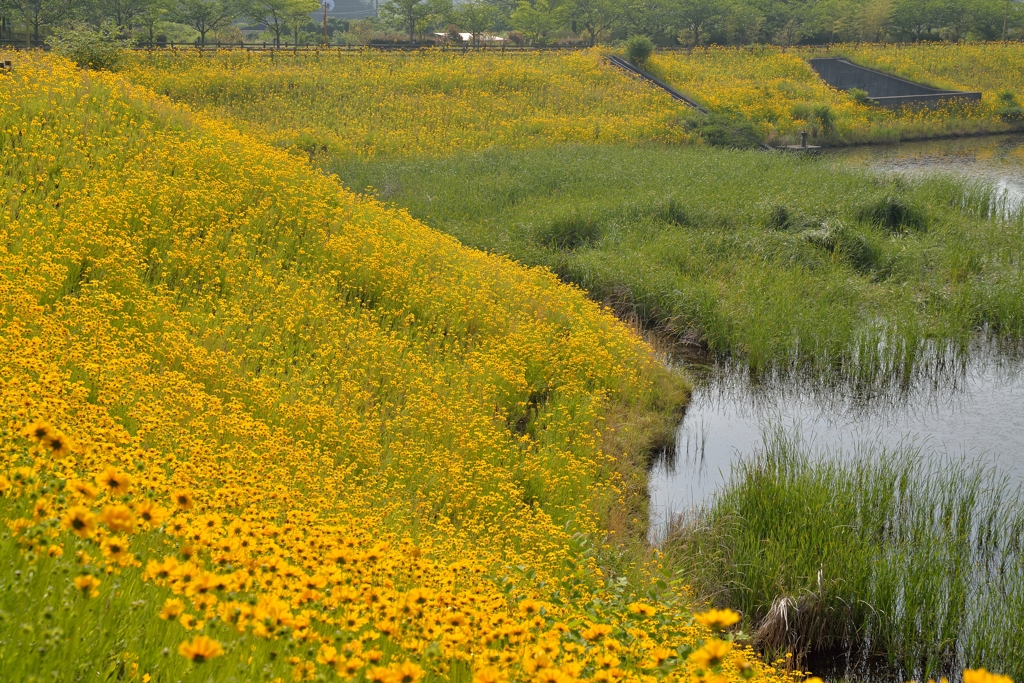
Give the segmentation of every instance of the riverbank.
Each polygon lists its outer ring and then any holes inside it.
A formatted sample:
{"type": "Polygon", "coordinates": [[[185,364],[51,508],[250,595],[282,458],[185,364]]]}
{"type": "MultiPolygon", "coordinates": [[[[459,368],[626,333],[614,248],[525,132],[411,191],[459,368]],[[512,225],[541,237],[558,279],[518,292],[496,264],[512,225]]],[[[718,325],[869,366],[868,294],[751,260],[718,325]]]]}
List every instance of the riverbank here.
{"type": "Polygon", "coordinates": [[[725,488],[699,513],[679,521],[663,546],[667,557],[690,579],[696,594],[741,611],[757,645],[768,652],[795,652],[798,666],[812,659],[822,672],[840,679],[862,677],[879,681],[958,677],[965,661],[1019,678],[1024,675],[1024,655],[1018,638],[1024,625],[1024,566],[1020,562],[1024,508],[1019,487],[1008,485],[1000,471],[954,458],[931,464],[917,448],[816,452],[797,436],[769,436],[762,450],[736,465],[725,488]]]}

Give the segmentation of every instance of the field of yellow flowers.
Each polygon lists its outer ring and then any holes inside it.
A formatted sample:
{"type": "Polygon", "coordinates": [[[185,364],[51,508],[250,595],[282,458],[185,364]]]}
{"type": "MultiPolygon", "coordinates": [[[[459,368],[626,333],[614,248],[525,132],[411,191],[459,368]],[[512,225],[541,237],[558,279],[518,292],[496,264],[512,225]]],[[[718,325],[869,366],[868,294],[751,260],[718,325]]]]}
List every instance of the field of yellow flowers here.
{"type": "Polygon", "coordinates": [[[138,53],[125,68],[127,77],[160,93],[249,123],[265,141],[333,155],[358,157],[446,155],[495,147],[531,147],[566,142],[631,142],[642,141],[685,142],[688,138],[683,123],[689,112],[662,93],[608,66],[599,52],[503,54],[425,51],[411,53],[377,52],[272,55],[239,51],[202,55],[194,51],[138,53]]]}
{"type": "Polygon", "coordinates": [[[1012,126],[998,117],[998,94],[1004,90],[1024,95],[1024,46],[1017,44],[922,44],[905,46],[861,45],[838,45],[826,52],[813,49],[782,49],[773,47],[697,49],[691,52],[658,52],[651,58],[651,70],[714,111],[744,118],[754,123],[770,144],[796,143],[801,130],[807,130],[819,144],[846,144],[862,142],[894,142],[902,139],[1011,130],[1012,126]],[[889,110],[856,102],[850,94],[831,88],[811,69],[806,59],[817,56],[844,56],[860,64],[939,87],[983,92],[982,102],[971,105],[949,105],[932,109],[889,110]]]}
{"type": "Polygon", "coordinates": [[[640,442],[610,433],[640,424],[613,417],[651,409],[685,391],[630,329],[548,273],[466,248],[398,211],[352,194],[299,159],[107,73],[84,73],[58,58],[20,55],[0,92],[0,513],[0,670],[12,680],[357,680],[377,683],[538,681],[789,680],[720,631],[736,620],[729,612],[692,616],[673,577],[646,583],[609,570],[605,557],[621,552],[608,530],[629,528],[630,499],[643,482],[642,455],[608,446],[640,442]]]}

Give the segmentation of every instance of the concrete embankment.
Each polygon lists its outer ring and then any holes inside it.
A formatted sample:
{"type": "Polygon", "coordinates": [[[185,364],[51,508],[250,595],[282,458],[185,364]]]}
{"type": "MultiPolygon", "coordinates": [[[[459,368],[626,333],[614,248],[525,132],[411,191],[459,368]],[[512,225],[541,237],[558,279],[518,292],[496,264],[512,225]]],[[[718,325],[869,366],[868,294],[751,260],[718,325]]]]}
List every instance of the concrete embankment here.
{"type": "Polygon", "coordinates": [[[933,107],[950,100],[981,101],[981,92],[973,92],[936,89],[894,76],[860,66],[842,58],[815,58],[809,60],[810,65],[827,84],[842,90],[860,89],[867,92],[869,100],[878,105],[892,108],[904,106],[922,106],[933,107]]]}

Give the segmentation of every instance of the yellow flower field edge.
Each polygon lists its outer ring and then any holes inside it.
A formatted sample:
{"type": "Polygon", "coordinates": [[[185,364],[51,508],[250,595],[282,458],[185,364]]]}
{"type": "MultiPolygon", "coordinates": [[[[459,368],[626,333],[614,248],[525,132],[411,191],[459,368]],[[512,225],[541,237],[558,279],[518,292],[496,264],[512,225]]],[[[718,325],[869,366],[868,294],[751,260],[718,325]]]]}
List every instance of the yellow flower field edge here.
{"type": "Polygon", "coordinates": [[[186,51],[135,52],[123,68],[128,79],[176,99],[243,122],[264,140],[317,153],[364,158],[384,157],[443,156],[496,147],[532,147],[571,142],[688,142],[685,122],[692,112],[663,93],[608,66],[599,50],[510,54],[425,50],[410,52],[363,51],[354,53],[272,54],[225,50],[210,54],[186,51]]]}
{"type": "Polygon", "coordinates": [[[65,62],[39,56],[19,64],[1,92],[0,345],[2,577],[0,667],[14,678],[185,680],[355,679],[393,683],[423,680],[643,680],[691,678],[789,680],[716,629],[694,622],[679,585],[646,584],[600,569],[601,554],[617,552],[605,535],[636,468],[602,450],[606,416],[615,405],[650,408],[656,382],[673,385],[636,334],[549,273],[470,250],[398,212],[352,194],[294,158],[106,74],[83,74],[65,62]]]}
{"type": "Polygon", "coordinates": [[[1001,132],[1019,129],[1020,125],[1000,119],[998,94],[1006,90],[1024,96],[1024,77],[1019,66],[1024,58],[1024,47],[1019,44],[942,44],[922,46],[836,45],[827,51],[811,48],[786,49],[764,46],[749,48],[711,48],[682,52],[659,52],[650,59],[650,69],[715,112],[752,121],[770,145],[796,144],[801,130],[807,130],[816,144],[838,145],[1001,132]],[[806,60],[819,56],[843,56],[863,65],[936,86],[953,89],[982,91],[981,103],[950,103],[939,107],[891,110],[858,102],[849,93],[832,88],[819,78],[806,60]]]}

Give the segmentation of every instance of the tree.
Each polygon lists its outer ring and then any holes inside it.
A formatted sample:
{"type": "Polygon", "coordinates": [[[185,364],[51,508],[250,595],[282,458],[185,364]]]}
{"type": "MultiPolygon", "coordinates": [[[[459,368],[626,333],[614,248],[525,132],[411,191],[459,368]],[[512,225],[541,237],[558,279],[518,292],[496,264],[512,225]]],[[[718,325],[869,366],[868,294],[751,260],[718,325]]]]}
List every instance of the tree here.
{"type": "Polygon", "coordinates": [[[300,15],[306,18],[321,5],[317,0],[247,0],[242,9],[243,14],[256,23],[263,23],[274,35],[274,44],[279,46],[281,42],[281,35],[287,28],[292,18],[300,15]]]}
{"type": "Polygon", "coordinates": [[[868,0],[866,4],[861,7],[856,20],[858,36],[860,40],[871,42],[877,42],[881,40],[885,32],[886,27],[889,22],[893,7],[892,0],[868,0]]]}
{"type": "Polygon", "coordinates": [[[553,8],[547,0],[535,0],[533,4],[525,0],[521,0],[511,18],[513,27],[524,34],[534,43],[542,41],[550,31],[559,25],[563,7],[553,8]]]}
{"type": "Polygon", "coordinates": [[[150,5],[155,4],[153,0],[96,0],[92,5],[92,14],[98,25],[106,21],[112,22],[115,26],[125,29],[144,13],[150,5]]]}
{"type": "Polygon", "coordinates": [[[617,22],[627,35],[634,35],[655,36],[675,32],[669,4],[669,0],[626,0],[619,8],[617,22]]]}
{"type": "Polygon", "coordinates": [[[388,0],[381,8],[381,14],[385,20],[408,28],[409,43],[415,42],[415,34],[417,23],[426,16],[430,8],[426,0],[388,0]]]}
{"type": "MultiPolygon", "coordinates": [[[[284,18],[286,26],[291,29],[293,36],[293,44],[297,46],[300,41],[300,34],[301,30],[312,24],[311,15],[310,4],[299,0],[295,0],[287,9],[284,18]]],[[[313,10],[321,6],[317,0],[314,0],[312,4],[313,10]]]]}
{"type": "Polygon", "coordinates": [[[722,0],[679,0],[676,8],[676,14],[685,34],[685,42],[693,46],[701,45],[703,40],[715,28],[725,15],[725,6],[722,0]]]}
{"type": "Polygon", "coordinates": [[[167,0],[150,0],[137,19],[137,25],[148,34],[148,40],[150,45],[154,44],[158,27],[165,20],[169,14],[171,9],[167,0]]]}
{"type": "Polygon", "coordinates": [[[612,24],[618,13],[618,7],[613,0],[570,0],[567,9],[567,16],[577,29],[581,29],[589,35],[589,45],[594,46],[598,37],[612,24]]]}
{"type": "Polygon", "coordinates": [[[29,36],[38,43],[41,39],[41,33],[42,29],[60,24],[73,18],[76,5],[70,0],[8,0],[8,6],[13,16],[23,19],[26,31],[26,42],[30,41],[29,36]]]}
{"type": "Polygon", "coordinates": [[[456,20],[464,30],[471,33],[473,45],[479,44],[479,36],[493,27],[496,13],[495,7],[480,0],[470,0],[457,8],[455,14],[456,20]]]}
{"type": "Polygon", "coordinates": [[[232,0],[177,0],[172,15],[175,20],[192,28],[200,33],[200,43],[205,45],[206,35],[233,22],[241,13],[240,7],[232,0]]]}

